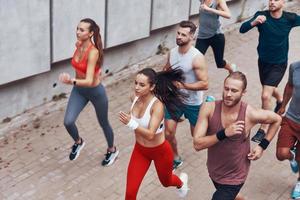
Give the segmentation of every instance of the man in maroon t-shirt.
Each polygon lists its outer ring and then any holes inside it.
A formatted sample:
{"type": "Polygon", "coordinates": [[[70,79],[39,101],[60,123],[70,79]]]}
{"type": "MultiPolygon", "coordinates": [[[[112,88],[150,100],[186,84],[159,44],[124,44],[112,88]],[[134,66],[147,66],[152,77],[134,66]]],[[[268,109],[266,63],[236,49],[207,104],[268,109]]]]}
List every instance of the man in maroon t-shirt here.
{"type": "Polygon", "coordinates": [[[194,138],[194,148],[198,151],[208,148],[207,166],[210,178],[211,178],[216,189],[211,200],[240,200],[245,199],[238,193],[245,182],[249,171],[250,161],[259,159],[275,135],[281,123],[281,117],[272,111],[259,109],[255,109],[241,100],[242,96],[246,93],[247,80],[244,74],[240,72],[234,72],[227,76],[224,82],[223,96],[222,100],[204,103],[200,111],[195,129],[194,138]],[[270,125],[265,137],[256,147],[250,150],[250,141],[249,137],[252,127],[260,123],[270,125]]]}

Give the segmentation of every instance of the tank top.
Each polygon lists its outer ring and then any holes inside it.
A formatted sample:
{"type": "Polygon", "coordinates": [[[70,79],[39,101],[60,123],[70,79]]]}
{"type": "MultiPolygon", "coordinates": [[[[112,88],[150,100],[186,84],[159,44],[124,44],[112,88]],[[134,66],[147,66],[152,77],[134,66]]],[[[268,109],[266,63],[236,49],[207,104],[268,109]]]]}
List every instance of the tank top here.
{"type": "MultiPolygon", "coordinates": [[[[243,134],[229,137],[208,148],[208,153],[207,166],[209,174],[212,180],[220,184],[237,185],[244,183],[248,174],[250,165],[250,160],[246,157],[250,151],[250,143],[249,134],[246,138],[246,134],[244,131],[243,134]]],[[[222,101],[215,101],[215,109],[213,115],[209,120],[208,125],[208,130],[207,135],[213,135],[220,130],[223,129],[221,121],[221,117],[222,101]]],[[[245,119],[247,104],[242,101],[238,116],[237,121],[241,120],[244,121],[245,119]]]]}
{"type": "MultiPolygon", "coordinates": [[[[73,67],[76,71],[81,73],[86,74],[88,62],[88,57],[89,53],[94,45],[92,44],[91,44],[84,53],[84,54],[81,59],[77,62],[76,60],[75,62],[75,55],[76,55],[78,51],[78,47],[76,50],[73,55],[71,62],[71,63],[73,67]]],[[[99,72],[100,68],[99,64],[98,66],[97,64],[95,67],[95,74],[97,74],[99,72]]]]}
{"type": "MultiPolygon", "coordinates": [[[[169,61],[172,69],[176,68],[180,68],[184,73],[185,81],[183,82],[189,83],[193,83],[198,81],[198,80],[195,73],[193,69],[192,63],[194,59],[194,57],[200,54],[202,55],[200,51],[193,46],[184,54],[180,54],[178,50],[178,47],[173,48],[170,52],[170,57],[169,61]]],[[[203,91],[194,91],[185,89],[181,89],[182,92],[186,94],[188,98],[184,101],[184,104],[189,105],[201,105],[203,100],[203,91]]]]}
{"type": "MultiPolygon", "coordinates": [[[[148,105],[142,117],[140,118],[136,118],[138,117],[133,116],[132,112],[131,113],[131,117],[141,126],[145,128],[148,128],[151,117],[151,108],[154,103],[157,99],[156,97],[153,97],[149,104],[148,105]]],[[[156,134],[163,132],[164,128],[164,120],[162,120],[160,124],[158,130],[157,128],[156,134]]],[[[138,99],[136,96],[131,106],[131,111],[132,111],[133,107],[138,99]]]]}
{"type": "MultiPolygon", "coordinates": [[[[199,16],[199,25],[198,38],[201,39],[205,39],[210,38],[217,34],[222,33],[221,24],[219,19],[219,15],[213,13],[200,9],[199,16]]],[[[218,0],[212,0],[211,5],[209,5],[210,8],[217,9],[218,4],[217,1],[218,0]]],[[[201,0],[201,3],[204,3],[205,0],[201,0]]]]}

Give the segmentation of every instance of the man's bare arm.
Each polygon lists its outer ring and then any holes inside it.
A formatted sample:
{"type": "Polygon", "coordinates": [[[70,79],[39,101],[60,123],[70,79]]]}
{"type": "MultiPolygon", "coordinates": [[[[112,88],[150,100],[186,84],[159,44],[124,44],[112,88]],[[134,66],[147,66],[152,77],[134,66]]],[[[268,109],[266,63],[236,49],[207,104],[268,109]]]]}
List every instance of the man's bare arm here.
{"type": "Polygon", "coordinates": [[[249,107],[249,113],[250,121],[254,124],[252,125],[259,124],[269,124],[269,127],[265,137],[268,141],[271,141],[276,134],[280,126],[281,122],[281,117],[277,114],[272,111],[260,109],[256,109],[252,107],[249,107]]]}
{"type": "Polygon", "coordinates": [[[194,83],[184,83],[183,86],[185,89],[197,91],[200,90],[207,90],[208,88],[208,74],[207,65],[204,57],[201,53],[201,55],[196,56],[193,61],[193,69],[197,78],[198,81],[194,83]]]}
{"type": "Polygon", "coordinates": [[[207,148],[214,145],[215,144],[219,141],[216,136],[217,135],[206,136],[207,131],[208,127],[208,121],[210,113],[214,106],[213,107],[214,102],[209,102],[211,103],[203,103],[200,110],[198,117],[197,123],[195,127],[193,141],[194,147],[196,151],[199,151],[207,148]]]}

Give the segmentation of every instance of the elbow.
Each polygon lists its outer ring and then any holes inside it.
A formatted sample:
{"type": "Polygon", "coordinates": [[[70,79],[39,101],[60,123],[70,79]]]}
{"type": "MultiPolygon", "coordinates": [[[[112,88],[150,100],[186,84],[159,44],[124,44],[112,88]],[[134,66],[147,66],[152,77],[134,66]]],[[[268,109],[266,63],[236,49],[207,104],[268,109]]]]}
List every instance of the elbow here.
{"type": "Polygon", "coordinates": [[[153,133],[147,134],[146,138],[148,141],[152,141],[154,139],[155,135],[154,131],[153,133]]]}
{"type": "Polygon", "coordinates": [[[193,145],[195,150],[197,151],[201,151],[201,150],[205,149],[205,147],[202,143],[201,140],[199,141],[200,140],[196,141],[194,139],[194,141],[193,145]]]}
{"type": "Polygon", "coordinates": [[[239,30],[240,34],[241,32],[242,34],[247,32],[247,30],[245,26],[245,24],[242,24],[239,30]]]}
{"type": "Polygon", "coordinates": [[[232,17],[230,13],[229,13],[225,15],[224,18],[228,19],[232,19],[230,18],[232,17]]]}
{"type": "Polygon", "coordinates": [[[92,86],[93,84],[93,79],[87,79],[86,84],[88,86],[92,86]]]}
{"type": "Polygon", "coordinates": [[[209,86],[209,85],[208,81],[205,81],[204,85],[203,90],[208,90],[209,86]]]}

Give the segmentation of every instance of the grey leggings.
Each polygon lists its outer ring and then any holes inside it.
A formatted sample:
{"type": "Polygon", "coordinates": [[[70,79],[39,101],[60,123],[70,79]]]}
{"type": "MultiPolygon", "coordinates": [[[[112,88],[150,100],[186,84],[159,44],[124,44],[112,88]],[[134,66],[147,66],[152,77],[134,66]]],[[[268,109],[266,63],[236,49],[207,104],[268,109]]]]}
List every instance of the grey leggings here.
{"type": "Polygon", "coordinates": [[[67,108],[65,115],[64,121],[64,125],[72,138],[75,142],[80,139],[77,128],[75,122],[79,114],[87,104],[90,100],[93,105],[95,109],[98,121],[104,132],[105,137],[109,148],[113,147],[114,139],[114,135],[111,127],[108,120],[108,100],[106,94],[105,89],[101,83],[98,86],[90,88],[88,87],[82,87],[74,86],[71,93],[68,103],[67,108]]]}

